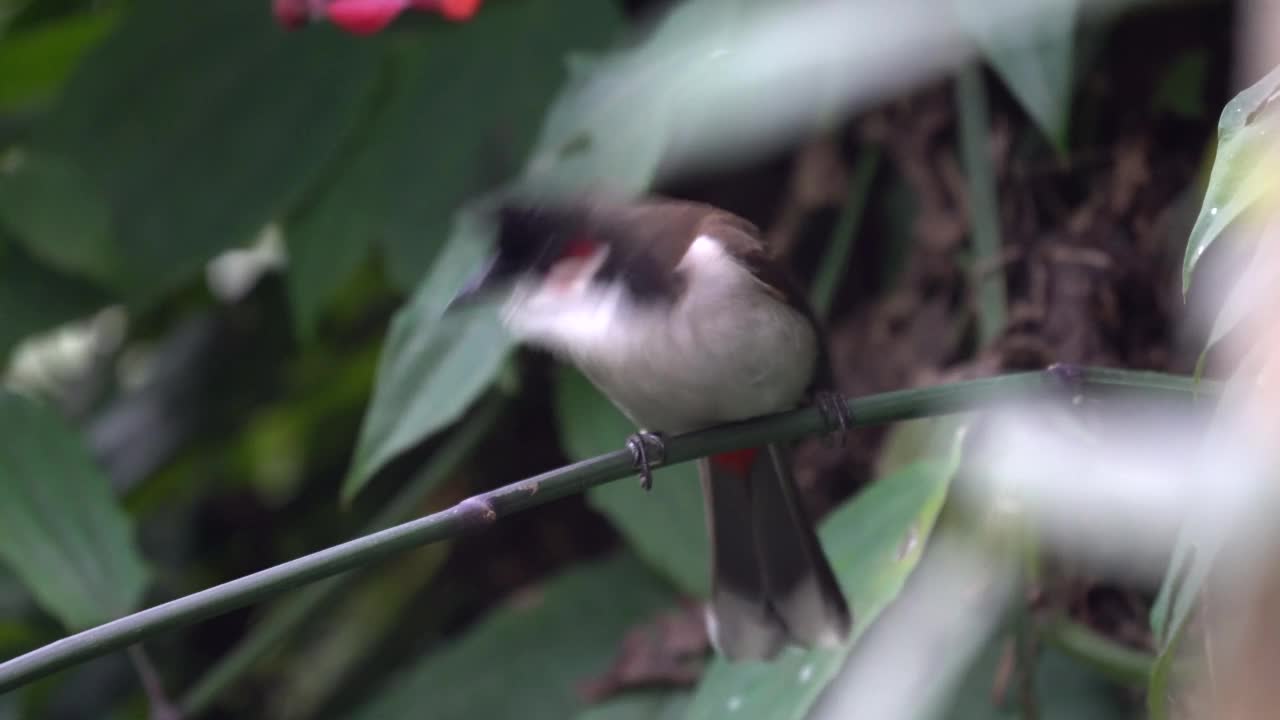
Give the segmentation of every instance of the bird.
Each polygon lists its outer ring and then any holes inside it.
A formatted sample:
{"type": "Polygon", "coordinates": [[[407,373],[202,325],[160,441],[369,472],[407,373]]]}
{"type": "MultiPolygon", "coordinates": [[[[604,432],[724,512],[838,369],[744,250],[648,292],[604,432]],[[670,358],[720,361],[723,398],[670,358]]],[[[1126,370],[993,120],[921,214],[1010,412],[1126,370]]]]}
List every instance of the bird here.
{"type": "MultiPolygon", "coordinates": [[[[610,197],[598,194],[564,198],[504,198],[487,212],[496,236],[495,249],[450,301],[449,310],[485,298],[496,301],[504,325],[516,341],[546,351],[577,367],[639,430],[628,442],[648,489],[650,454],[661,451],[663,437],[818,403],[825,410],[835,397],[825,342],[816,316],[782,262],[771,254],[757,227],[742,217],[707,204],[660,196],[610,197]]],[[[717,454],[697,461],[711,550],[711,591],[704,618],[712,647],[729,661],[772,660],[787,646],[835,647],[847,641],[852,621],[850,607],[799,497],[786,445],[771,442],[767,446],[717,454]]],[[[843,405],[837,401],[839,425],[844,426],[843,405]]]]}

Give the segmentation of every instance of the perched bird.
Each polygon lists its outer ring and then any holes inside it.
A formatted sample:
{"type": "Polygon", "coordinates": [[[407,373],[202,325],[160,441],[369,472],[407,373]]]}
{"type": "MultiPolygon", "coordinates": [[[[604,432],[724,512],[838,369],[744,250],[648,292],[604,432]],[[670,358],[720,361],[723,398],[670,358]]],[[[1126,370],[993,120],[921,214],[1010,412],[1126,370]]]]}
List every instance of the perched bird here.
{"type": "MultiPolygon", "coordinates": [[[[707,205],[660,198],[582,200],[535,203],[506,202],[494,210],[498,247],[487,263],[465,285],[452,304],[495,293],[503,298],[502,319],[517,340],[548,350],[577,366],[642,432],[628,443],[648,478],[647,452],[660,437],[649,433],[675,434],[795,408],[831,387],[825,345],[813,313],[779,262],[771,257],[755,226],[740,217],[707,205]]],[[[832,646],[846,639],[852,622],[848,606],[795,488],[786,448],[773,443],[766,447],[717,455],[698,461],[712,551],[712,594],[707,613],[708,632],[717,650],[730,660],[771,658],[787,645],[832,646]]]]}

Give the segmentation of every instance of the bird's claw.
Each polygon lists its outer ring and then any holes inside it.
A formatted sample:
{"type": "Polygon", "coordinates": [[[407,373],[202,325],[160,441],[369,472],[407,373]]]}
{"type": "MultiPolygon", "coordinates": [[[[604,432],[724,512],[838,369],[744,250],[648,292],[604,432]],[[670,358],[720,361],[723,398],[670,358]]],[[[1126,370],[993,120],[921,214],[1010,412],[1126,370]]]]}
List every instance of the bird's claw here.
{"type": "Polygon", "coordinates": [[[627,439],[626,446],[632,457],[632,461],[640,476],[640,487],[646,491],[652,490],[652,468],[663,463],[665,459],[665,445],[660,435],[641,430],[627,439]]]}
{"type": "Polygon", "coordinates": [[[830,391],[818,391],[815,395],[815,403],[825,423],[827,432],[825,437],[828,444],[832,435],[837,435],[839,439],[839,446],[844,447],[847,439],[846,434],[852,424],[852,419],[845,400],[839,393],[830,391]]]}

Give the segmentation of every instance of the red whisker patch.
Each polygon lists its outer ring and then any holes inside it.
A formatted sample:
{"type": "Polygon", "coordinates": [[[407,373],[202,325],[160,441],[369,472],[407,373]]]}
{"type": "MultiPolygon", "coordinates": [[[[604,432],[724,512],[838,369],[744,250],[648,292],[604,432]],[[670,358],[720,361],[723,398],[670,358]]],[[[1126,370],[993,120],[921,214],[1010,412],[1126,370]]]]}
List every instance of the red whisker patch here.
{"type": "Polygon", "coordinates": [[[709,458],[712,466],[719,470],[733,473],[744,477],[748,475],[760,451],[760,448],[749,448],[713,455],[709,458]]]}
{"type": "Polygon", "coordinates": [[[577,236],[567,242],[564,246],[562,254],[562,258],[586,258],[595,254],[598,248],[598,244],[586,236],[577,236]]]}

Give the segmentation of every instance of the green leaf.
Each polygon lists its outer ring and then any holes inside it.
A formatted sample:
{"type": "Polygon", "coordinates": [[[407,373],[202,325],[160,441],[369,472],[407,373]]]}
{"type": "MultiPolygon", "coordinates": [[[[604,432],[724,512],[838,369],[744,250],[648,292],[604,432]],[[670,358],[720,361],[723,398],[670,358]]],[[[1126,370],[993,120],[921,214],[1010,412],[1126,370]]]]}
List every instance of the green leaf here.
{"type": "Polygon", "coordinates": [[[456,420],[491,383],[513,347],[510,338],[501,327],[496,314],[483,308],[444,316],[444,308],[472,270],[480,264],[489,247],[487,234],[492,232],[467,211],[459,213],[451,239],[436,260],[429,275],[408,303],[395,314],[379,365],[375,390],[363,423],[352,468],[343,484],[343,500],[350,500],[385,463],[456,420]]]}
{"type": "Polygon", "coordinates": [[[603,45],[623,26],[616,3],[593,0],[526,0],[491,5],[466,24],[440,24],[415,36],[414,45],[398,47],[392,61],[390,97],[366,129],[368,141],[338,179],[296,223],[288,234],[292,254],[307,253],[312,275],[299,280],[306,289],[295,292],[295,307],[302,318],[314,316],[314,305],[328,301],[372,241],[384,251],[390,276],[401,289],[415,287],[448,234],[451,214],[470,196],[491,186],[525,159],[535,138],[539,120],[565,76],[564,57],[569,50],[603,45]]]}
{"type": "Polygon", "coordinates": [[[606,670],[628,628],[645,621],[675,600],[668,587],[630,555],[624,555],[574,568],[537,588],[530,589],[481,620],[449,647],[422,658],[416,665],[395,677],[379,695],[352,716],[380,720],[419,719],[427,712],[433,720],[518,717],[524,720],[562,720],[583,709],[574,686],[606,670]]]}
{"type": "Polygon", "coordinates": [[[119,18],[118,9],[108,6],[101,9],[77,13],[27,29],[5,35],[0,46],[0,110],[9,112],[29,110],[53,100],[83,55],[95,45],[114,28],[119,18]]]}
{"type": "Polygon", "coordinates": [[[24,252],[6,240],[6,234],[0,228],[0,358],[6,357],[20,341],[31,335],[88,315],[106,304],[110,300],[102,291],[78,279],[56,272],[34,261],[24,252]]]}
{"type": "Polygon", "coordinates": [[[1200,212],[1191,232],[1184,257],[1182,280],[1184,296],[1189,290],[1194,269],[1205,251],[1233,221],[1276,187],[1275,159],[1276,133],[1280,131],[1280,112],[1265,111],[1266,107],[1280,92],[1280,66],[1252,86],[1239,94],[1225,106],[1219,121],[1219,135],[1214,163],[1200,212]]]}
{"type": "MultiPolygon", "coordinates": [[[[685,463],[655,471],[653,491],[646,493],[629,481],[610,483],[588,490],[588,500],[593,507],[607,516],[638,555],[670,580],[685,593],[704,598],[709,592],[709,551],[702,496],[695,464],[685,463]]],[[[580,460],[620,449],[636,428],[576,370],[563,366],[556,380],[556,412],[563,441],[571,459],[580,460]]]]}
{"type": "Polygon", "coordinates": [[[574,720],[683,720],[690,697],[690,693],[682,691],[646,691],[628,693],[602,703],[576,715],[574,720]]]}
{"type": "Polygon", "coordinates": [[[36,137],[37,146],[77,163],[105,194],[114,212],[115,232],[123,262],[118,282],[136,299],[148,300],[191,279],[205,262],[221,251],[250,241],[269,221],[287,211],[346,137],[371,93],[379,56],[377,47],[326,29],[289,35],[276,28],[259,0],[139,0],[113,33],[84,60],[36,137]]]}
{"type": "Polygon", "coordinates": [[[958,466],[959,452],[944,460],[921,460],[877,481],[826,519],[819,533],[854,612],[856,624],[850,643],[836,650],[792,650],[770,663],[729,663],[717,658],[699,686],[688,716],[692,720],[725,717],[725,708],[746,709],[753,718],[802,719],[844,662],[853,643],[897,595],[916,566],[946,496],[949,483],[958,466]]]}
{"type": "Polygon", "coordinates": [[[59,158],[40,153],[19,151],[10,154],[0,166],[0,224],[34,256],[56,269],[106,283],[110,282],[118,267],[118,259],[110,235],[110,211],[90,179],[74,165],[59,158]]]}
{"type": "Polygon", "coordinates": [[[1009,12],[993,12],[989,0],[954,0],[958,18],[981,49],[989,63],[1035,123],[1059,152],[1065,152],[1072,86],[1073,42],[1079,8],[1079,0],[1044,3],[1017,24],[1018,34],[1010,32],[1009,12]],[[997,24],[992,18],[1003,20],[997,24]]]}
{"type": "MultiPolygon", "coordinates": [[[[1060,652],[1050,649],[1040,654],[1036,661],[1034,687],[1034,698],[1038,717],[1044,720],[1128,720],[1135,716],[1119,689],[1108,683],[1105,677],[1060,652]]],[[[1007,698],[1000,707],[993,703],[992,688],[998,673],[1003,648],[1001,642],[992,642],[973,665],[951,698],[946,711],[940,714],[944,720],[1019,720],[1027,716],[1021,703],[1017,683],[1010,683],[1006,692],[1007,698]]]]}
{"type": "Polygon", "coordinates": [[[129,520],[118,504],[106,477],[95,467],[79,437],[55,413],[36,402],[6,391],[0,391],[0,557],[29,588],[39,603],[70,629],[81,629],[109,620],[135,609],[147,584],[147,570],[132,540],[129,520]]]}

